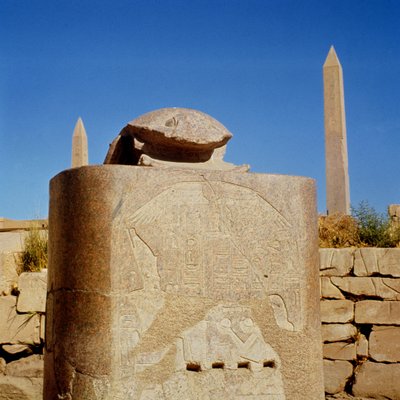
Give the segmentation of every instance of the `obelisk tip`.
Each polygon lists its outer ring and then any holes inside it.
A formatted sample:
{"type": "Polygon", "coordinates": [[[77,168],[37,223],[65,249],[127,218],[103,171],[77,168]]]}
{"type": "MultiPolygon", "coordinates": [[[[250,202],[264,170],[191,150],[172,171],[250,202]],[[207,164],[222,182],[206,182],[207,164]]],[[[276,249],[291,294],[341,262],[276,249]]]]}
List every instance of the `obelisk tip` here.
{"type": "Polygon", "coordinates": [[[335,50],[333,45],[331,46],[324,64],[324,67],[335,66],[341,66],[340,62],[338,58],[335,50]]]}
{"type": "Polygon", "coordinates": [[[74,129],[73,136],[86,136],[86,133],[84,125],[82,120],[80,116],[77,121],[74,129]]]}
{"type": "Polygon", "coordinates": [[[76,123],[73,134],[72,141],[72,158],[71,167],[78,167],[88,165],[88,150],[87,137],[85,129],[81,117],[79,117],[76,123]]]}

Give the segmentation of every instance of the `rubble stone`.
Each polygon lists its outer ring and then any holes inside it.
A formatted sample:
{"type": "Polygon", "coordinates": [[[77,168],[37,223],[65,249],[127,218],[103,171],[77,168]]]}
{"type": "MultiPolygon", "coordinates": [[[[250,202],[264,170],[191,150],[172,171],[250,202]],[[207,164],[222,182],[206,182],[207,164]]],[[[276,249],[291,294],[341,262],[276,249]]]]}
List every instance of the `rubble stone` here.
{"type": "Polygon", "coordinates": [[[16,344],[20,343],[29,344],[39,343],[39,333],[40,321],[38,315],[22,314],[16,314],[16,296],[4,296],[0,298],[0,343],[5,343],[16,344]]]}
{"type": "Polygon", "coordinates": [[[357,330],[355,326],[351,324],[322,324],[322,338],[324,343],[331,342],[335,342],[344,341],[353,338],[357,335],[357,330]]]}
{"type": "Polygon", "coordinates": [[[342,293],[338,288],[338,287],[332,284],[331,277],[326,276],[322,276],[321,279],[321,297],[325,299],[345,299],[345,297],[342,293]]]}
{"type": "Polygon", "coordinates": [[[43,377],[43,357],[39,355],[35,354],[28,357],[19,359],[11,362],[6,365],[6,375],[36,378],[43,377]]]}
{"type": "Polygon", "coordinates": [[[355,343],[339,342],[335,342],[333,343],[328,343],[323,345],[323,355],[325,359],[338,360],[352,360],[356,359],[356,347],[355,343]]]}
{"type": "Polygon", "coordinates": [[[341,290],[357,296],[363,296],[361,295],[379,297],[386,300],[400,300],[400,279],[373,277],[332,277],[331,280],[333,285],[334,285],[341,290]]]}
{"type": "Polygon", "coordinates": [[[354,274],[357,276],[369,276],[379,274],[385,276],[400,277],[399,258],[400,260],[400,248],[360,248],[355,251],[354,270],[354,274]]]}
{"type": "Polygon", "coordinates": [[[385,362],[400,362],[400,327],[390,326],[374,326],[369,338],[369,350],[371,358],[376,361],[385,362]]]}
{"type": "Polygon", "coordinates": [[[0,356],[0,375],[4,375],[5,373],[6,365],[6,361],[2,358],[0,356]]]}
{"type": "Polygon", "coordinates": [[[0,376],[0,400],[38,400],[42,399],[43,383],[43,378],[35,378],[19,377],[9,376],[5,376],[0,376]]]}
{"type": "Polygon", "coordinates": [[[396,324],[400,325],[400,301],[386,301],[366,300],[356,302],[355,309],[355,322],[359,324],[378,324],[387,325],[396,324]]]}
{"type": "Polygon", "coordinates": [[[19,276],[18,283],[18,289],[20,293],[18,297],[17,306],[17,312],[45,312],[46,300],[47,278],[47,269],[43,269],[41,272],[35,272],[23,273],[19,276]]]}
{"type": "Polygon", "coordinates": [[[24,344],[3,344],[2,347],[3,350],[9,354],[16,354],[26,352],[30,352],[31,350],[29,346],[24,344]]]}
{"type": "Polygon", "coordinates": [[[353,386],[353,394],[356,396],[370,397],[374,399],[400,399],[400,364],[389,364],[372,362],[366,361],[356,372],[355,382],[353,386]]]}
{"type": "Polygon", "coordinates": [[[27,234],[27,231],[14,231],[12,232],[0,232],[0,253],[5,253],[21,252],[23,247],[24,239],[27,234]]]}
{"type": "Polygon", "coordinates": [[[358,357],[367,358],[369,354],[369,344],[367,339],[365,335],[361,334],[360,334],[356,343],[357,349],[357,355],[358,357]]]}
{"type": "Polygon", "coordinates": [[[334,394],[343,391],[348,380],[353,373],[353,367],[351,363],[347,361],[338,361],[324,360],[324,376],[325,392],[330,394],[334,394]]]}
{"type": "Polygon", "coordinates": [[[324,248],[319,250],[320,258],[320,272],[321,276],[345,276],[349,274],[353,267],[353,257],[354,250],[350,248],[336,249],[328,248],[324,248]]]}
{"type": "Polygon", "coordinates": [[[15,286],[18,280],[16,257],[15,253],[9,252],[0,253],[0,295],[2,294],[9,295],[13,286],[15,286]]]}

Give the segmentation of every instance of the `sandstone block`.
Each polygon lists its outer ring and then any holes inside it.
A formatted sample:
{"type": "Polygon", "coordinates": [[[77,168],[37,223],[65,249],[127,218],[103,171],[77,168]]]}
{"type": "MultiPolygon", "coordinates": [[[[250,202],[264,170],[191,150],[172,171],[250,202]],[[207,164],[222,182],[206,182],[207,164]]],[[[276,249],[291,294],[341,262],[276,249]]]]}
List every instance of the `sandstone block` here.
{"type": "Polygon", "coordinates": [[[400,248],[363,248],[355,250],[354,271],[355,276],[370,276],[373,274],[378,274],[395,277],[400,277],[400,248]]]}
{"type": "Polygon", "coordinates": [[[338,360],[352,360],[356,359],[356,343],[338,342],[334,343],[328,343],[323,345],[323,356],[325,359],[338,360]]]}
{"type": "Polygon", "coordinates": [[[19,276],[18,283],[19,294],[17,304],[17,312],[45,312],[46,300],[47,276],[47,269],[44,269],[39,272],[27,272],[23,273],[19,276]]]}
{"type": "Polygon", "coordinates": [[[400,300],[400,279],[373,277],[332,277],[331,280],[333,285],[337,287],[341,290],[357,296],[363,295],[380,297],[386,300],[400,300]]]}
{"type": "Polygon", "coordinates": [[[4,376],[0,376],[0,400],[38,400],[42,399],[43,383],[43,378],[28,378],[24,377],[4,376]]]}
{"type": "Polygon", "coordinates": [[[355,397],[345,392],[341,392],[333,395],[326,395],[325,400],[374,400],[374,399],[363,397],[355,397]]]}
{"type": "Polygon", "coordinates": [[[320,274],[323,276],[345,276],[349,274],[353,267],[354,250],[350,248],[336,249],[327,248],[327,249],[319,249],[320,259],[320,274]]]}
{"type": "Polygon", "coordinates": [[[39,355],[35,354],[28,357],[19,359],[11,362],[6,365],[6,375],[35,378],[43,377],[43,357],[39,355]]]}
{"type": "Polygon", "coordinates": [[[322,338],[324,343],[331,342],[338,342],[347,340],[353,338],[357,335],[357,330],[355,326],[351,324],[322,324],[322,338]]]}
{"type": "Polygon", "coordinates": [[[369,350],[371,358],[376,361],[385,362],[400,362],[400,327],[388,326],[374,326],[369,338],[369,350]]]}
{"type": "Polygon", "coordinates": [[[357,356],[360,357],[367,358],[369,354],[369,344],[367,339],[365,335],[361,334],[361,336],[360,334],[356,343],[357,349],[357,356]]]}
{"type": "Polygon", "coordinates": [[[383,325],[400,324],[400,301],[389,301],[365,300],[356,303],[355,310],[355,322],[361,324],[379,324],[383,325]]]}
{"type": "Polygon", "coordinates": [[[383,400],[386,399],[400,399],[400,364],[390,364],[368,362],[363,363],[356,374],[355,382],[353,386],[353,393],[355,396],[366,397],[383,400]]]}
{"type": "Polygon", "coordinates": [[[353,372],[353,367],[351,363],[347,361],[338,361],[324,360],[324,376],[325,392],[330,394],[334,394],[343,391],[348,379],[352,376],[353,372]]]}
{"type": "Polygon", "coordinates": [[[0,343],[9,343],[14,344],[21,343],[30,344],[39,343],[39,333],[40,321],[38,315],[20,314],[16,313],[16,296],[4,296],[0,298],[0,343]]]}
{"type": "Polygon", "coordinates": [[[11,253],[18,252],[22,251],[24,240],[27,233],[26,231],[16,231],[12,232],[0,232],[0,253],[7,252],[11,253]]]}
{"type": "Polygon", "coordinates": [[[336,299],[345,299],[344,295],[342,293],[338,288],[338,287],[333,284],[331,280],[331,277],[326,276],[322,276],[320,279],[321,285],[321,297],[327,299],[327,298],[336,299]]]}
{"type": "Polygon", "coordinates": [[[41,315],[40,318],[40,338],[44,343],[45,339],[45,322],[46,318],[45,315],[41,315]]]}
{"type": "Polygon", "coordinates": [[[13,286],[15,286],[18,280],[17,268],[16,255],[11,252],[6,252],[8,253],[2,252],[4,253],[0,253],[0,295],[3,293],[9,295],[13,286]]]}
{"type": "Polygon", "coordinates": [[[21,344],[4,344],[3,346],[2,344],[2,349],[9,354],[16,354],[26,352],[28,353],[31,352],[31,348],[27,345],[21,344]]]}
{"type": "Polygon", "coordinates": [[[354,317],[354,303],[349,300],[323,300],[320,302],[321,314],[321,321],[331,323],[346,323],[352,321],[354,317]]]}
{"type": "Polygon", "coordinates": [[[6,361],[2,358],[0,358],[0,375],[4,375],[5,374],[6,366],[6,361]]]}

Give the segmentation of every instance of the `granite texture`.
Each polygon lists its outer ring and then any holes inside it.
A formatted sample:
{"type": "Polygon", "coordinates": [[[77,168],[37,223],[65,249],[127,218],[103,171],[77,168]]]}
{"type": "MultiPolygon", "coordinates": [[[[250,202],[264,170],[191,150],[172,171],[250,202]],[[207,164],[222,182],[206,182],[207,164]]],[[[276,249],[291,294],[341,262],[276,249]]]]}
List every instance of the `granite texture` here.
{"type": "Polygon", "coordinates": [[[49,227],[49,255],[44,398],[87,399],[194,399],[198,398],[292,400],[324,399],[319,309],[318,257],[314,182],[308,178],[185,169],[162,169],[115,165],[105,165],[64,171],[51,180],[49,227]]]}

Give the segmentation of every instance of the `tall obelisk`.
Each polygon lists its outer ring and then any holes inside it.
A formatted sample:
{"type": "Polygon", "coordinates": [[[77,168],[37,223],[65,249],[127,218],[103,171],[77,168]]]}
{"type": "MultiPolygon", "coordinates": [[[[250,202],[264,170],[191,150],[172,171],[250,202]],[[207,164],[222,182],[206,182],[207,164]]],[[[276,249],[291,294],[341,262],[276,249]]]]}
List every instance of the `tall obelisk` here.
{"type": "Polygon", "coordinates": [[[350,214],[350,201],[349,184],[348,163],[347,142],[344,98],[343,75],[342,68],[333,46],[332,45],[329,52],[323,67],[324,95],[325,148],[326,162],[326,195],[327,211],[328,215],[336,213],[350,214]]]}
{"type": "Polygon", "coordinates": [[[71,166],[72,168],[81,166],[88,165],[88,148],[87,137],[85,129],[81,118],[79,117],[75,126],[73,134],[72,143],[72,159],[71,166]]]}

